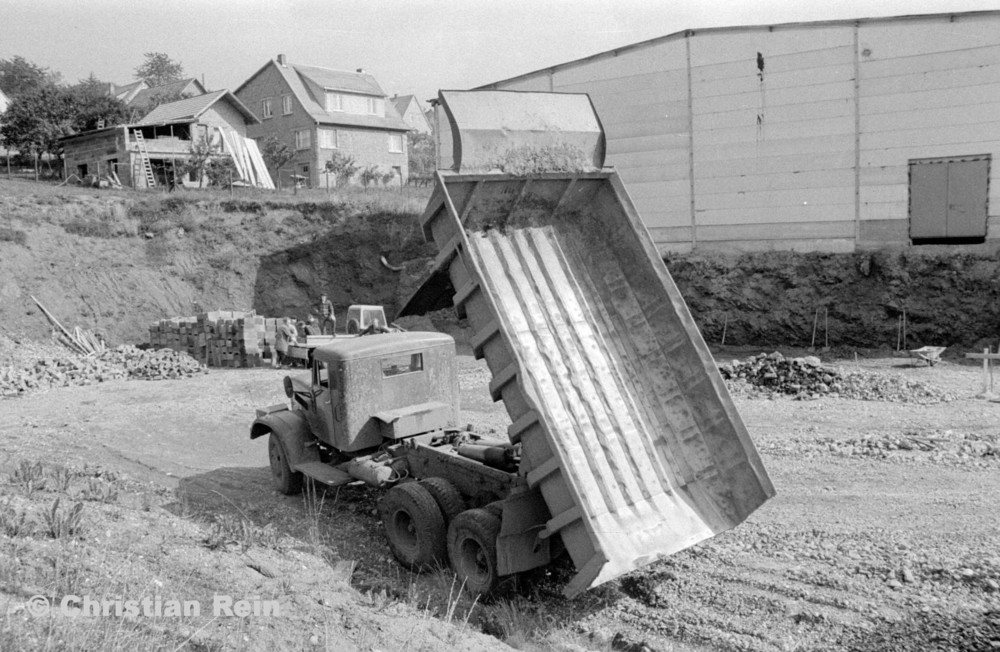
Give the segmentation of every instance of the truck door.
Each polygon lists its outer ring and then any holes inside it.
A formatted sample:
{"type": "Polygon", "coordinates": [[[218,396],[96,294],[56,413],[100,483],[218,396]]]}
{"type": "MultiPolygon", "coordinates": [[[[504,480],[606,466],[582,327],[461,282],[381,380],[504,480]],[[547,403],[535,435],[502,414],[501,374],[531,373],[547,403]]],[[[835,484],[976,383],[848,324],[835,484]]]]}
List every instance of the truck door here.
{"type": "Polygon", "coordinates": [[[312,369],[313,389],[314,400],[310,417],[312,421],[313,432],[318,434],[320,438],[330,443],[335,442],[335,424],[334,413],[341,400],[341,394],[336,381],[337,377],[336,368],[325,362],[314,360],[312,369]]]}

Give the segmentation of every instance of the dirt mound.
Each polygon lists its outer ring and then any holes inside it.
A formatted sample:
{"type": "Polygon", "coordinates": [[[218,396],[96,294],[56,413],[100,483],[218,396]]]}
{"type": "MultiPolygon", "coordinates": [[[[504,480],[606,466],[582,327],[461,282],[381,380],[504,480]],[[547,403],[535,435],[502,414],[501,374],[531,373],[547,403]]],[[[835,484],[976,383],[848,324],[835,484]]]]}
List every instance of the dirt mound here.
{"type": "Polygon", "coordinates": [[[5,201],[8,236],[0,235],[0,332],[17,339],[48,340],[51,328],[30,297],[35,295],[66,327],[80,326],[104,336],[111,344],[147,342],[149,322],[209,310],[256,310],[260,314],[289,314],[305,319],[325,290],[341,316],[352,303],[383,304],[389,314],[418,283],[433,252],[425,245],[415,216],[427,198],[403,193],[373,192],[324,201],[231,200],[209,192],[184,195],[88,194],[33,184],[0,184],[5,201]]]}
{"type": "Polygon", "coordinates": [[[719,364],[719,370],[732,392],[737,395],[787,395],[802,399],[830,396],[861,400],[925,403],[944,401],[953,399],[950,394],[921,382],[879,372],[857,370],[851,371],[823,363],[814,356],[787,358],[779,352],[768,354],[762,353],[745,359],[719,364]]]}

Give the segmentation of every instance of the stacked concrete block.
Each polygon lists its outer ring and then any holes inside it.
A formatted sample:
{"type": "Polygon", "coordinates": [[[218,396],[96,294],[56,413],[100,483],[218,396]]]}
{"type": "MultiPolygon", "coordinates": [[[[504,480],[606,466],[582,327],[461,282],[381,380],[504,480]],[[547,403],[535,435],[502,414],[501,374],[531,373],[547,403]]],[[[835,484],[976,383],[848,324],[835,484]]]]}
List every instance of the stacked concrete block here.
{"type": "Polygon", "coordinates": [[[257,315],[253,312],[227,311],[213,311],[190,317],[180,317],[161,320],[150,325],[150,343],[155,348],[166,348],[186,352],[207,366],[222,367],[257,367],[273,363],[276,320],[257,315]]]}

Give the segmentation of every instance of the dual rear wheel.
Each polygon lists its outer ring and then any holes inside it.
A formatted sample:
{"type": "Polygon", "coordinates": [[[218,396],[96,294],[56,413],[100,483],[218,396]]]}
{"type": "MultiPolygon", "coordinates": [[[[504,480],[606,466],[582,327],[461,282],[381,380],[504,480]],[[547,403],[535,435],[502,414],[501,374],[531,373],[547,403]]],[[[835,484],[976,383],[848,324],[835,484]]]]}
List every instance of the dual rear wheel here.
{"type": "Polygon", "coordinates": [[[389,490],[380,502],[379,507],[391,550],[398,560],[407,567],[417,571],[427,570],[449,563],[470,593],[484,595],[493,591],[498,583],[496,542],[500,529],[500,516],[485,509],[465,510],[461,496],[453,484],[442,478],[430,478],[420,481],[398,485],[389,490]]]}

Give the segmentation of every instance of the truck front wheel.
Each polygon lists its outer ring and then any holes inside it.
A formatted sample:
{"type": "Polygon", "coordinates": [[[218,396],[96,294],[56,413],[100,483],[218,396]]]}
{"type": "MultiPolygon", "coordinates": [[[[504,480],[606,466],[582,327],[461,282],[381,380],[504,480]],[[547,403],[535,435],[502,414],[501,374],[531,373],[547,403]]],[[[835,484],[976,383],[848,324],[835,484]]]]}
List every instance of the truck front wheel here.
{"type": "Polygon", "coordinates": [[[473,594],[488,595],[497,587],[499,580],[497,569],[497,550],[496,545],[501,523],[500,519],[484,509],[473,509],[462,512],[451,522],[448,532],[448,554],[451,565],[456,574],[465,581],[466,588],[473,594]]]}
{"type": "Polygon", "coordinates": [[[381,500],[379,506],[388,541],[395,557],[405,566],[418,571],[429,569],[446,559],[446,533],[444,517],[434,498],[426,488],[414,482],[394,486],[381,500]]]}
{"type": "Polygon", "coordinates": [[[292,471],[290,467],[284,446],[279,437],[273,431],[269,436],[269,459],[273,482],[280,493],[287,495],[294,495],[300,493],[302,488],[303,477],[301,473],[292,471]]]}

